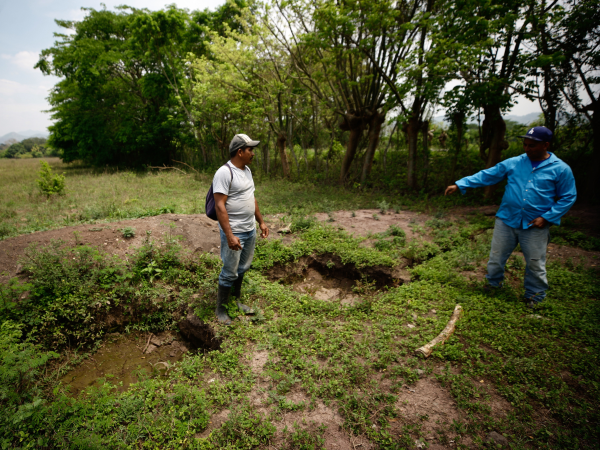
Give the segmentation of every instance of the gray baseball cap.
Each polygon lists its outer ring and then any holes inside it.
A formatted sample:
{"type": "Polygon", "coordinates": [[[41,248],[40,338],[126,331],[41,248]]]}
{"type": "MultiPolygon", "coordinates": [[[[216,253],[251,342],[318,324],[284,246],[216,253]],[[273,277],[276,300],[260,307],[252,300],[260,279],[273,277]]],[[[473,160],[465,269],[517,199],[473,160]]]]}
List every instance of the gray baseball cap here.
{"type": "Polygon", "coordinates": [[[245,134],[236,134],[230,143],[229,150],[231,154],[242,148],[247,147],[254,147],[259,145],[260,141],[255,141],[245,134]]]}

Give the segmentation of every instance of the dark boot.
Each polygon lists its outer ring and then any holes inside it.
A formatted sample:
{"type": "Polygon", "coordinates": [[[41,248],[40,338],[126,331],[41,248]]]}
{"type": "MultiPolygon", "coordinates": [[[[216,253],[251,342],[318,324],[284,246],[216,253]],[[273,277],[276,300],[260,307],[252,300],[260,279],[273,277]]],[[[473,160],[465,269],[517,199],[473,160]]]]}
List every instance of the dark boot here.
{"type": "MultiPolygon", "coordinates": [[[[231,295],[237,299],[240,299],[241,293],[241,288],[244,276],[244,273],[238,275],[238,278],[233,282],[232,288],[231,295]]],[[[255,312],[253,309],[237,301],[238,308],[245,314],[254,314],[255,312]]]]}
{"type": "Polygon", "coordinates": [[[231,324],[231,320],[224,305],[228,303],[231,290],[231,287],[226,287],[219,284],[218,289],[217,305],[216,307],[215,314],[217,317],[218,321],[227,325],[231,324]]]}

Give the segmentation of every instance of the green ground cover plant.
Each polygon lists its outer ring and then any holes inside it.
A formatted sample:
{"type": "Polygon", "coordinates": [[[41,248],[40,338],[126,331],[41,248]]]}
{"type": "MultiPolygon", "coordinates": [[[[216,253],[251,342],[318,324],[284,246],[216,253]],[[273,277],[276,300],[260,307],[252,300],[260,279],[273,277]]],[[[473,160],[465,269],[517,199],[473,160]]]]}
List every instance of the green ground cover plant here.
{"type": "MultiPolygon", "coordinates": [[[[447,445],[452,439],[458,448],[483,448],[486,434],[493,430],[506,435],[513,448],[594,448],[600,436],[598,402],[600,385],[598,321],[600,314],[597,272],[553,262],[549,267],[550,292],[543,308],[532,313],[521,302],[523,265],[510,264],[504,289],[491,294],[483,292],[481,283],[464,275],[485,262],[491,236],[491,220],[475,216],[469,223],[437,219],[426,223],[426,231],[438,241],[436,251],[411,265],[412,283],[377,291],[368,283],[356,286],[363,299],[350,307],[298,293],[266,277],[271,266],[289,263],[306,254],[333,254],[354,265],[398,264],[413,241],[388,247],[361,247],[362,242],[333,227],[312,223],[287,246],[275,239],[257,247],[257,265],[246,277],[243,302],[260,308],[265,320],[254,322],[236,319],[232,327],[219,329],[223,342],[221,351],[190,353],[165,374],[139,371],[138,382],[122,393],[110,377],[75,398],[56,382],[61,354],[66,347],[81,345],[91,348],[111,329],[103,319],[108,313],[126,318],[117,329],[124,331],[173,329],[177,317],[191,307],[204,320],[212,320],[219,260],[209,255],[185,256],[173,238],[164,244],[150,239],[128,262],[104,256],[95,249],[54,244],[45,248],[30,248],[26,259],[27,281],[13,280],[1,285],[0,340],[2,388],[0,442],[4,448],[182,448],[199,449],[268,448],[275,434],[275,421],[285,413],[313,410],[320,401],[341,414],[345,432],[364,436],[383,449],[412,449],[426,438],[420,421],[406,422],[398,409],[399,394],[424,376],[434,377],[451,393],[465,419],[441,425],[436,440],[447,445]],[[414,356],[414,350],[434,337],[445,325],[457,302],[465,309],[454,335],[426,361],[414,356]],[[261,378],[269,379],[265,408],[259,411],[250,398],[258,380],[250,365],[250,354],[266,350],[269,356],[261,378]],[[212,415],[227,408],[230,412],[223,425],[200,437],[212,415]],[[511,407],[506,415],[494,414],[492,396],[503,398],[511,407]],[[304,392],[304,401],[292,402],[286,397],[292,392],[304,392]]],[[[284,431],[285,448],[323,448],[325,428],[299,423],[284,431]]],[[[393,227],[380,240],[406,237],[393,227]]]]}

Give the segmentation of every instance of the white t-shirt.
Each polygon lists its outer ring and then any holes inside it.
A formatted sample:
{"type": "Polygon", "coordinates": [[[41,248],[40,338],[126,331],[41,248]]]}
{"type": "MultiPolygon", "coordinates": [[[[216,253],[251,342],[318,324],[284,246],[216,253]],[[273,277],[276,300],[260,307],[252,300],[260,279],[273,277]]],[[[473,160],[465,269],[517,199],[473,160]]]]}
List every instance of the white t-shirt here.
{"type": "Polygon", "coordinates": [[[239,169],[230,162],[226,164],[231,168],[231,172],[227,167],[223,166],[217,170],[213,180],[213,193],[220,193],[228,196],[225,205],[229,218],[229,224],[233,233],[241,233],[251,231],[255,229],[255,203],[254,194],[255,188],[252,175],[250,168],[247,165],[244,170],[239,169]]]}

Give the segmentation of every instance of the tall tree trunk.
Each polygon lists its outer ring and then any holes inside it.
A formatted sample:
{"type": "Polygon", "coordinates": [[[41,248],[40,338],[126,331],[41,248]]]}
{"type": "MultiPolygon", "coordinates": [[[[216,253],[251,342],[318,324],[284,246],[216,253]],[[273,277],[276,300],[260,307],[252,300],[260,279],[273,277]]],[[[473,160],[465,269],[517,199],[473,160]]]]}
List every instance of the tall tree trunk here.
{"type": "Polygon", "coordinates": [[[277,149],[278,147],[284,177],[288,179],[290,178],[290,174],[288,160],[286,154],[286,144],[287,138],[285,133],[279,132],[277,139],[277,149]]]}
{"type": "MultiPolygon", "coordinates": [[[[544,91],[539,101],[542,110],[544,114],[545,121],[544,125],[554,133],[556,126],[557,106],[559,103],[559,92],[555,85],[555,79],[553,75],[553,64],[547,63],[543,67],[543,72],[544,91]]],[[[543,55],[550,56],[553,52],[549,50],[548,41],[548,34],[546,22],[542,20],[539,24],[540,26],[540,42],[543,55]]],[[[542,9],[546,9],[546,2],[542,1],[540,5],[542,9]]]]}
{"type": "Polygon", "coordinates": [[[464,132],[464,126],[465,114],[461,112],[453,114],[452,119],[454,127],[455,126],[457,135],[456,140],[455,150],[453,155],[451,168],[450,175],[450,180],[445,184],[449,185],[454,183],[455,179],[455,174],[458,160],[461,149],[464,132]]]}
{"type": "Polygon", "coordinates": [[[594,204],[600,204],[600,101],[593,101],[591,111],[592,109],[592,121],[591,119],[593,146],[592,161],[588,178],[588,197],[592,202],[594,204]]]}
{"type": "Polygon", "coordinates": [[[382,125],[385,121],[386,114],[375,111],[369,121],[369,132],[368,136],[369,140],[362,171],[360,182],[363,186],[371,172],[375,152],[379,143],[382,125]]]}
{"type": "MultiPolygon", "coordinates": [[[[483,107],[485,116],[482,126],[482,132],[480,150],[480,155],[485,164],[486,169],[493,167],[501,161],[502,151],[508,148],[509,144],[505,139],[506,125],[501,115],[500,107],[494,106],[489,106],[487,105],[483,107]]],[[[485,187],[485,197],[488,198],[495,192],[497,185],[485,187]]]]}
{"type": "Polygon", "coordinates": [[[290,153],[292,154],[296,167],[297,172],[299,175],[299,162],[296,154],[294,150],[293,137],[293,117],[288,116],[287,120],[288,124],[288,130],[289,144],[288,148],[290,149],[290,153]]]}
{"type": "Polygon", "coordinates": [[[424,172],[423,177],[423,188],[427,187],[428,178],[429,170],[430,157],[429,142],[429,121],[426,120],[422,122],[421,130],[422,134],[423,147],[423,156],[424,160],[423,169],[424,172]]]}
{"type": "Polygon", "coordinates": [[[292,142],[290,142],[289,149],[291,154],[292,154],[294,162],[295,162],[296,168],[298,174],[300,173],[299,166],[299,161],[297,156],[295,152],[293,147],[294,147],[292,142]]]}
{"type": "Polygon", "coordinates": [[[345,115],[342,122],[340,124],[340,128],[345,131],[350,131],[350,134],[341,168],[340,181],[341,184],[345,183],[347,177],[352,163],[355,156],[358,145],[364,129],[364,118],[350,113],[345,115]]]}
{"type": "Polygon", "coordinates": [[[266,175],[268,175],[269,171],[269,161],[270,157],[269,152],[269,148],[271,136],[271,130],[269,129],[266,145],[262,146],[263,162],[262,160],[263,166],[263,170],[266,175]]]}
{"type": "Polygon", "coordinates": [[[383,171],[384,175],[386,174],[387,170],[387,153],[389,149],[392,142],[393,136],[399,123],[400,122],[396,121],[394,127],[391,132],[389,137],[388,142],[383,153],[383,171]]]}
{"type": "Polygon", "coordinates": [[[408,159],[407,182],[409,188],[414,189],[418,189],[417,177],[416,174],[417,152],[418,137],[420,126],[420,121],[414,114],[407,122],[406,130],[408,145],[408,159]]]}

